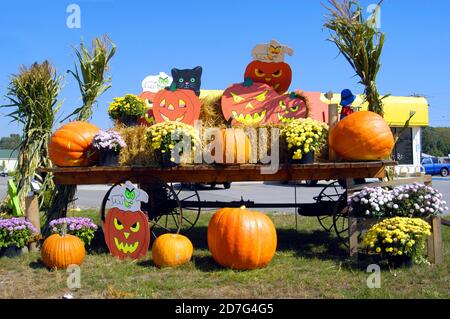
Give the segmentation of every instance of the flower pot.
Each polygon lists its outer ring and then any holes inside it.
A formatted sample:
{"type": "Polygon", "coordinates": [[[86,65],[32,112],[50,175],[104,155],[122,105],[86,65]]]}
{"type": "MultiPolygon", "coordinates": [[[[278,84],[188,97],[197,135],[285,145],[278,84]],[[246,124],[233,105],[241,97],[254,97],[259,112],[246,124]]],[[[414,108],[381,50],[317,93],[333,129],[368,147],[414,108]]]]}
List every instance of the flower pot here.
{"type": "Polygon", "coordinates": [[[299,160],[293,160],[291,156],[291,163],[296,164],[310,164],[314,163],[314,151],[310,151],[309,153],[303,154],[303,157],[299,160]]]}
{"type": "Polygon", "coordinates": [[[178,165],[177,163],[173,162],[170,160],[171,156],[171,152],[167,152],[161,153],[161,159],[162,157],[161,164],[162,166],[166,168],[175,167],[178,165]]]}
{"type": "Polygon", "coordinates": [[[397,256],[388,256],[387,259],[389,266],[393,268],[412,268],[414,263],[413,262],[413,257],[411,256],[407,256],[403,255],[401,256],[395,255],[397,256]]]}
{"type": "Polygon", "coordinates": [[[140,116],[130,115],[125,115],[121,117],[120,117],[119,121],[126,126],[134,126],[138,125],[139,117],[140,116]]]}
{"type": "Polygon", "coordinates": [[[28,252],[28,248],[26,247],[20,248],[13,246],[11,247],[7,247],[2,249],[2,256],[6,257],[11,258],[19,257],[28,252]]]}
{"type": "Polygon", "coordinates": [[[118,166],[119,162],[119,158],[120,152],[118,151],[111,150],[107,149],[109,150],[102,150],[100,151],[99,162],[99,166],[118,166]]]}

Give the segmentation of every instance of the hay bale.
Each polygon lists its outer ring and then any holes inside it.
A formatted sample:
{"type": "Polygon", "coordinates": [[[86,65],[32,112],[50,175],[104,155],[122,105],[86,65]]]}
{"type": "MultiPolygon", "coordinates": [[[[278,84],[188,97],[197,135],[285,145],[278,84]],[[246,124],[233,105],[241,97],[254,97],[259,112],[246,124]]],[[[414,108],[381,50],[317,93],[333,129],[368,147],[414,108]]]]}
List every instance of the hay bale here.
{"type": "Polygon", "coordinates": [[[158,160],[155,155],[155,152],[151,149],[151,145],[147,141],[146,132],[147,134],[147,127],[143,126],[123,127],[125,126],[116,126],[116,129],[122,137],[127,145],[127,146],[122,149],[120,153],[119,162],[120,166],[145,166],[147,167],[158,166],[158,160]]]}
{"type": "Polygon", "coordinates": [[[203,123],[203,127],[226,127],[227,123],[223,115],[221,107],[221,102],[222,94],[218,95],[207,95],[200,98],[202,105],[200,115],[200,119],[203,123]]]}

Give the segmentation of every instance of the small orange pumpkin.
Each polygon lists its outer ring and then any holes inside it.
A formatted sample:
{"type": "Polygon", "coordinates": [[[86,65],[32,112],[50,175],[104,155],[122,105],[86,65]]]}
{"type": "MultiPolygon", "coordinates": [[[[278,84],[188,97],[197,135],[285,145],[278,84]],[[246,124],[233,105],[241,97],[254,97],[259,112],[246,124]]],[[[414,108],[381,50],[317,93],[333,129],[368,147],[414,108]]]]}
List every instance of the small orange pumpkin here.
{"type": "Polygon", "coordinates": [[[75,236],[68,234],[62,236],[58,234],[53,234],[45,240],[41,249],[41,255],[43,263],[49,268],[65,269],[72,264],[81,265],[84,259],[86,252],[82,240],[75,236]]]}
{"type": "Polygon", "coordinates": [[[98,157],[98,152],[96,152],[92,145],[93,138],[100,130],[98,127],[90,123],[82,121],[74,121],[63,126],[54,132],[50,139],[48,147],[49,151],[49,157],[54,164],[58,166],[88,166],[94,164],[98,157]]]}
{"type": "Polygon", "coordinates": [[[191,259],[193,252],[193,246],[190,240],[186,237],[182,235],[178,234],[163,234],[156,239],[152,247],[152,258],[155,265],[159,267],[175,267],[187,263],[191,259]]]}
{"type": "Polygon", "coordinates": [[[289,89],[292,79],[292,71],[288,63],[282,62],[265,62],[256,60],[249,63],[245,71],[244,79],[251,78],[255,82],[261,83],[265,83],[271,86],[276,91],[280,94],[285,93],[289,89]]]}
{"type": "Polygon", "coordinates": [[[339,157],[345,160],[353,161],[364,160],[362,161],[379,160],[383,160],[389,157],[393,149],[395,142],[392,132],[387,122],[379,115],[373,112],[367,111],[360,111],[352,114],[346,117],[330,130],[329,139],[329,144],[339,157]]]}
{"type": "Polygon", "coordinates": [[[214,260],[222,266],[240,270],[245,270],[266,267],[276,253],[277,240],[276,229],[271,219],[266,215],[260,212],[247,210],[244,206],[240,208],[225,208],[221,209],[214,214],[208,225],[208,246],[214,260]]]}
{"type": "MultiPolygon", "coordinates": [[[[219,141],[217,144],[213,142],[210,144],[211,148],[214,143],[216,146],[220,145],[222,149],[222,163],[229,164],[244,164],[250,162],[250,156],[251,148],[250,141],[246,133],[241,129],[220,129],[219,141]],[[227,148],[228,142],[235,144],[233,149],[230,145],[228,151],[227,148]]],[[[215,158],[216,151],[217,147],[211,150],[211,155],[215,158]]]]}

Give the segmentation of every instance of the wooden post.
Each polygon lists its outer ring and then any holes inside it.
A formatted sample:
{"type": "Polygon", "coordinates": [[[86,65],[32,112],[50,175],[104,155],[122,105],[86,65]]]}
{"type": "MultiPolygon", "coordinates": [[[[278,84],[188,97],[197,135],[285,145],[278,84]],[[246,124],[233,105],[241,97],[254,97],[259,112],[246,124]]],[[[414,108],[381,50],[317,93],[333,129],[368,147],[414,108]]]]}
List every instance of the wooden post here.
{"type": "Polygon", "coordinates": [[[439,264],[443,262],[442,239],[442,234],[441,217],[437,216],[433,216],[430,221],[431,227],[431,235],[428,240],[428,258],[430,262],[435,264],[439,264]]]}
{"type": "Polygon", "coordinates": [[[349,253],[351,261],[356,264],[358,261],[358,238],[359,234],[358,229],[358,219],[356,218],[350,217],[348,218],[349,230],[349,253]]]}
{"type": "MultiPolygon", "coordinates": [[[[37,231],[37,235],[41,233],[39,210],[39,208],[38,199],[36,195],[31,195],[33,196],[28,196],[25,198],[26,212],[26,219],[33,224],[37,231]]],[[[38,251],[37,244],[38,243],[33,243],[31,244],[30,245],[30,250],[33,251],[38,251]]]]}
{"type": "MultiPolygon", "coordinates": [[[[331,130],[338,122],[338,105],[336,104],[329,104],[328,109],[328,122],[329,130],[331,130]]],[[[333,149],[331,148],[329,148],[329,160],[331,161],[335,161],[336,159],[336,155],[333,149]]]]}

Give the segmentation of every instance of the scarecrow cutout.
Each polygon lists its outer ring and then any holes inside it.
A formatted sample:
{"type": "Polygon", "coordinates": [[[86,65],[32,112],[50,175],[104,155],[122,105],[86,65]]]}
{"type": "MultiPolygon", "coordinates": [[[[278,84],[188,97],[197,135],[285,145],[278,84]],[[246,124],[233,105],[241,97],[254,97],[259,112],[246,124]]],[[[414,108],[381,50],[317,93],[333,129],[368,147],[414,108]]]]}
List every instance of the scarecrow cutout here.
{"type": "Polygon", "coordinates": [[[144,258],[147,253],[150,242],[150,229],[147,215],[140,210],[141,202],[148,202],[148,194],[144,191],[137,188],[128,180],[124,185],[113,188],[109,197],[109,200],[112,206],[106,214],[104,225],[104,233],[106,242],[111,254],[121,259],[130,258],[135,259],[144,258]]]}
{"type": "Polygon", "coordinates": [[[255,60],[265,62],[284,62],[284,55],[287,54],[291,57],[294,53],[293,49],[281,44],[277,40],[272,40],[267,44],[262,44],[256,45],[253,49],[251,53],[254,59],[255,60]]]}

